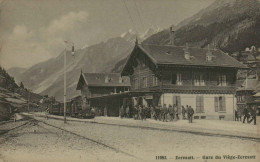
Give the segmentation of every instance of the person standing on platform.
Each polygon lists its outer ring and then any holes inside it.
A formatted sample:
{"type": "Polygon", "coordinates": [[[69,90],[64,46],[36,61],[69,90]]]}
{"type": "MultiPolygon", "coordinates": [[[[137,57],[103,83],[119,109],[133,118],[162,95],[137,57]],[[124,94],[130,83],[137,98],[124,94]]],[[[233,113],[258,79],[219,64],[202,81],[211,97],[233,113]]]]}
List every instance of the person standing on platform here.
{"type": "Polygon", "coordinates": [[[247,124],[249,121],[249,117],[250,117],[248,108],[246,106],[244,109],[244,116],[243,123],[245,123],[246,118],[247,120],[247,124]]]}
{"type": "Polygon", "coordinates": [[[104,110],[104,116],[107,117],[107,107],[105,105],[104,110]]]}
{"type": "Polygon", "coordinates": [[[254,125],[256,125],[256,114],[257,114],[256,110],[256,106],[254,106],[251,111],[252,119],[248,122],[251,123],[254,119],[254,125]]]}
{"type": "Polygon", "coordinates": [[[184,106],[182,106],[182,116],[184,121],[186,119],[185,114],[186,116],[186,111],[184,106]]]}
{"type": "Polygon", "coordinates": [[[126,117],[127,118],[129,118],[130,114],[130,109],[128,105],[126,108],[126,113],[125,111],[126,117]]]}
{"type": "Polygon", "coordinates": [[[155,117],[155,110],[154,106],[151,106],[150,109],[150,113],[151,119],[154,119],[155,117]]]}
{"type": "Polygon", "coordinates": [[[179,120],[179,115],[178,106],[176,104],[176,119],[179,120]]]}
{"type": "Polygon", "coordinates": [[[124,109],[123,104],[120,109],[120,118],[123,118],[124,116],[124,109]]]}
{"type": "Polygon", "coordinates": [[[188,113],[189,123],[192,123],[193,116],[194,112],[193,108],[190,106],[188,108],[188,113]]]}
{"type": "Polygon", "coordinates": [[[167,120],[168,108],[167,109],[166,104],[164,104],[163,107],[163,121],[167,122],[167,120]]]}
{"type": "Polygon", "coordinates": [[[159,120],[158,119],[160,120],[160,106],[156,106],[155,109],[155,120],[159,120]]]}
{"type": "Polygon", "coordinates": [[[138,110],[138,119],[141,120],[142,120],[142,107],[143,106],[139,105],[138,110]]]}
{"type": "Polygon", "coordinates": [[[169,111],[170,117],[170,121],[173,121],[174,117],[174,109],[170,103],[169,105],[169,111]]]}
{"type": "Polygon", "coordinates": [[[160,104],[159,106],[159,119],[161,122],[163,115],[163,108],[160,104]]]}
{"type": "Polygon", "coordinates": [[[235,110],[235,121],[239,121],[239,118],[241,122],[241,116],[239,116],[239,114],[238,110],[235,110]]]}

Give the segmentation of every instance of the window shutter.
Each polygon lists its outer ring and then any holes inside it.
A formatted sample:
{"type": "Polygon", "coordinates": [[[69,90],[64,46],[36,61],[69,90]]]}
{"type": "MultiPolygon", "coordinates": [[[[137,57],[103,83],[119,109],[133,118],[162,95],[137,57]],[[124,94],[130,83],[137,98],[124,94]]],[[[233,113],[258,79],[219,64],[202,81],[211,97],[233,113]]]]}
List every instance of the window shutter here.
{"type": "Polygon", "coordinates": [[[223,96],[222,99],[222,108],[223,106],[222,110],[225,111],[226,111],[226,107],[225,96],[223,96]]]}
{"type": "Polygon", "coordinates": [[[197,113],[200,112],[200,98],[199,97],[201,96],[196,96],[196,111],[197,113]]]}
{"type": "Polygon", "coordinates": [[[218,97],[215,97],[215,112],[218,112],[218,97]]]}
{"type": "Polygon", "coordinates": [[[201,96],[201,112],[204,112],[204,98],[205,97],[201,96]]]}

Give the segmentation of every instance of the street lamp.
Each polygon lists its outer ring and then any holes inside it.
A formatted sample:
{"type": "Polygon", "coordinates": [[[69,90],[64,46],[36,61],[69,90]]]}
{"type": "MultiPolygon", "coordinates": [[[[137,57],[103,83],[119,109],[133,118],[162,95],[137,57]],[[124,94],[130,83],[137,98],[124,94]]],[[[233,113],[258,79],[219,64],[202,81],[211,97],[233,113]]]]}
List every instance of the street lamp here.
{"type": "Polygon", "coordinates": [[[70,52],[72,52],[72,56],[74,56],[74,44],[73,42],[65,41],[64,40],[65,45],[64,60],[64,123],[66,123],[66,59],[67,47],[68,45],[72,47],[72,51],[70,52]]]}

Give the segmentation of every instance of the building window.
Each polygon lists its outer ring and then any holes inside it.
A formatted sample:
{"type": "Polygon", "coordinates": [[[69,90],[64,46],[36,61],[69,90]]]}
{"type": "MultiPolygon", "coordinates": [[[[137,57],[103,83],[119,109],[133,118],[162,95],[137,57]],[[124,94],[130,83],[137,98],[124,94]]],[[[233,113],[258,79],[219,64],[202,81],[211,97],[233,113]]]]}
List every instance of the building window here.
{"type": "Polygon", "coordinates": [[[182,73],[178,73],[176,74],[172,74],[172,84],[182,85],[181,74],[182,73]]]}
{"type": "Polygon", "coordinates": [[[178,73],[177,76],[177,85],[182,85],[181,74],[182,73],[178,73]]]}
{"type": "Polygon", "coordinates": [[[204,111],[204,100],[203,96],[196,96],[196,112],[199,113],[203,113],[204,111]]]}
{"type": "Polygon", "coordinates": [[[226,75],[219,75],[218,80],[218,86],[226,86],[227,84],[226,79],[226,75]]]}
{"type": "Polygon", "coordinates": [[[147,77],[143,77],[143,88],[146,88],[148,83],[147,82],[147,77]]]}
{"type": "Polygon", "coordinates": [[[152,76],[153,82],[153,86],[157,86],[158,84],[158,78],[154,75],[152,76]]]}
{"type": "Polygon", "coordinates": [[[241,97],[241,101],[244,102],[246,100],[244,95],[242,96],[241,97]]]}
{"type": "Polygon", "coordinates": [[[215,112],[224,111],[226,111],[226,107],[225,98],[224,96],[219,96],[221,97],[215,97],[215,112]]]}
{"type": "Polygon", "coordinates": [[[197,86],[204,86],[205,84],[205,80],[204,75],[200,74],[195,74],[194,77],[194,85],[197,86]]]}

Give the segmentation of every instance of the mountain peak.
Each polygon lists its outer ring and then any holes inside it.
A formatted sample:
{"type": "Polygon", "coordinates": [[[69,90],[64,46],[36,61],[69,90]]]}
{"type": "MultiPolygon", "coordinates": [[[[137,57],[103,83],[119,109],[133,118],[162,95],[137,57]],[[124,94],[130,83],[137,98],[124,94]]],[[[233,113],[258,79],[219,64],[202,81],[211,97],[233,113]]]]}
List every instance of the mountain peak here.
{"type": "Polygon", "coordinates": [[[128,31],[121,34],[120,37],[132,43],[134,43],[137,36],[140,42],[141,42],[152,35],[159,32],[160,31],[162,30],[156,25],[157,26],[152,26],[149,28],[143,33],[139,33],[133,30],[134,29],[129,29],[128,31]]]}

